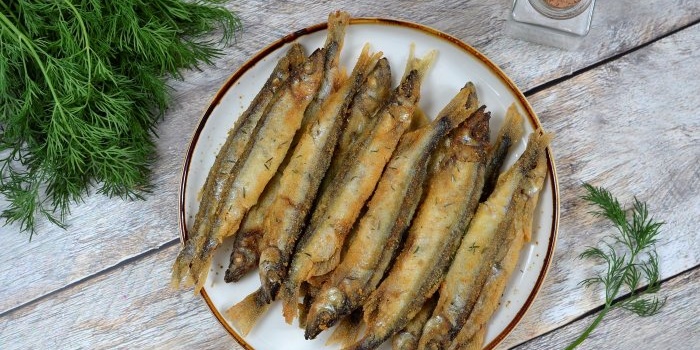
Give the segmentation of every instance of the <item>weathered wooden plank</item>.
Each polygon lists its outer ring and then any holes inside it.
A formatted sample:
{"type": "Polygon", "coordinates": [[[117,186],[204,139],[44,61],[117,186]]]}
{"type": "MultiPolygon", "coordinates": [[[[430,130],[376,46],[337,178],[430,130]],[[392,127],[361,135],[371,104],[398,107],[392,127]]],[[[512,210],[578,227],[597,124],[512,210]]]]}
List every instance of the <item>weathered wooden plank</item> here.
{"type": "MultiPolygon", "coordinates": [[[[618,309],[608,313],[593,333],[580,345],[579,349],[672,349],[697,349],[700,342],[700,294],[700,267],[664,282],[659,296],[668,300],[659,313],[653,316],[643,318],[626,311],[618,309]]],[[[577,321],[562,328],[527,342],[515,348],[519,350],[536,349],[562,349],[579,336],[592,322],[597,314],[577,321]]]]}
{"type": "Polygon", "coordinates": [[[587,182],[610,189],[624,203],[631,203],[633,196],[648,203],[651,215],[665,222],[657,247],[661,264],[661,276],[669,277],[700,264],[700,215],[700,145],[700,81],[684,78],[696,74],[700,65],[700,25],[695,25],[649,46],[534,95],[530,99],[546,128],[555,132],[553,147],[561,189],[561,217],[559,235],[553,264],[540,293],[523,321],[505,341],[506,346],[517,344],[570,322],[580,315],[602,304],[604,299],[602,291],[592,292],[577,285],[581,280],[594,274],[597,269],[590,261],[580,261],[577,257],[588,245],[594,245],[605,235],[615,233],[609,222],[587,213],[591,208],[579,197],[584,194],[581,183],[587,182]]]}
{"type": "MultiPolygon", "coordinates": [[[[582,289],[577,283],[596,268],[575,258],[585,245],[596,243],[612,227],[587,213],[588,209],[578,197],[582,194],[579,183],[586,181],[610,188],[625,202],[635,195],[648,202],[653,215],[666,222],[659,248],[662,276],[670,276],[700,264],[699,217],[688,213],[697,213],[700,205],[700,119],[696,114],[700,107],[700,81],[685,78],[695,73],[699,63],[700,25],[696,25],[638,51],[534,95],[531,99],[546,128],[557,133],[553,144],[562,190],[562,213],[558,245],[552,268],[541,292],[524,320],[506,340],[502,348],[518,344],[565,324],[601,304],[602,294],[582,289]]],[[[172,246],[75,285],[37,302],[3,315],[0,321],[0,343],[4,347],[55,348],[89,344],[93,349],[120,345],[130,348],[157,347],[224,347],[234,343],[209,313],[201,299],[187,292],[170,290],[167,286],[170,264],[177,248],[172,246]]],[[[625,339],[636,336],[637,330],[631,328],[607,333],[625,339]]],[[[673,313],[663,313],[657,326],[667,331],[666,322],[671,323],[673,313]]],[[[680,295],[680,305],[693,302],[680,295]]]]}
{"type": "Polygon", "coordinates": [[[411,3],[399,2],[345,1],[332,3],[319,3],[298,0],[286,2],[252,1],[231,3],[226,5],[240,14],[246,27],[234,45],[227,49],[224,57],[215,61],[215,66],[185,73],[185,82],[173,82],[173,103],[158,131],[158,161],[155,165],[153,177],[154,191],[145,201],[127,202],[95,195],[75,206],[66,232],[43,222],[38,225],[39,234],[28,244],[26,236],[17,234],[17,226],[0,227],[4,248],[0,254],[0,274],[3,284],[0,294],[0,314],[17,306],[150,250],[156,249],[177,239],[177,193],[182,160],[191,134],[211,98],[228,76],[250,56],[289,31],[323,21],[332,9],[346,9],[356,16],[373,16],[401,18],[425,24],[447,32],[473,45],[502,66],[521,88],[528,89],[627,50],[694,21],[700,16],[700,3],[692,0],[671,1],[661,0],[642,2],[631,0],[598,3],[593,28],[581,53],[572,53],[516,40],[502,35],[502,26],[508,12],[511,0],[418,2],[411,3]]]}
{"type": "Polygon", "coordinates": [[[64,290],[37,302],[4,315],[0,320],[0,347],[4,349],[55,349],[78,348],[101,349],[185,349],[216,349],[231,348],[235,342],[217,322],[200,297],[193,297],[192,293],[169,288],[170,261],[175,258],[179,247],[171,246],[64,290]]]}

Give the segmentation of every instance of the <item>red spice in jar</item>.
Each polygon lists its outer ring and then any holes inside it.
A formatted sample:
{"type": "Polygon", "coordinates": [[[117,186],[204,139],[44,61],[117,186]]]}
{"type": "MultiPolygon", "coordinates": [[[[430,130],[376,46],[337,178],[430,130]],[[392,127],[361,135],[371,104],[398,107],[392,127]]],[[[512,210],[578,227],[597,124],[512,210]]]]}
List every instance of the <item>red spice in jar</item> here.
{"type": "Polygon", "coordinates": [[[563,9],[571,7],[579,3],[582,0],[544,0],[546,3],[553,7],[563,9]]]}

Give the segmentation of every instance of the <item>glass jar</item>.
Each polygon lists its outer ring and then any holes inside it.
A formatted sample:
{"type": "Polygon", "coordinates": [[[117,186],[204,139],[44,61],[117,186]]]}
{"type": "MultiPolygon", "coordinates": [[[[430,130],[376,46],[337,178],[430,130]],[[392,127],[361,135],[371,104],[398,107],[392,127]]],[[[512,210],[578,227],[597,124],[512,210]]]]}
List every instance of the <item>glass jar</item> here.
{"type": "Polygon", "coordinates": [[[595,0],[515,0],[509,19],[506,24],[506,33],[514,37],[538,43],[570,50],[574,50],[578,48],[590,29],[595,0]]]}
{"type": "Polygon", "coordinates": [[[528,0],[535,10],[547,17],[555,19],[570,19],[584,12],[592,2],[592,0],[528,0]]]}

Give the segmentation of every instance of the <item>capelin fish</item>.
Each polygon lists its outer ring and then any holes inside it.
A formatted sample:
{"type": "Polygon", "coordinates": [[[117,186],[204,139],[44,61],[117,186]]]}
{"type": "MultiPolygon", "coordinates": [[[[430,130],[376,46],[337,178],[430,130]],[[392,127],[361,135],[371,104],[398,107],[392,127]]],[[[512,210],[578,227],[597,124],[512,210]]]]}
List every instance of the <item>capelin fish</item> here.
{"type": "MultiPolygon", "coordinates": [[[[398,143],[400,137],[409,125],[419,97],[421,81],[435,56],[434,50],[422,59],[411,58],[409,62],[410,70],[385,106],[379,112],[377,125],[368,139],[363,142],[357,153],[348,159],[348,167],[332,181],[329,190],[322,194],[326,197],[324,210],[316,209],[296,249],[284,287],[280,290],[283,303],[283,310],[286,322],[290,324],[297,313],[296,301],[300,298],[300,288],[302,283],[316,276],[327,274],[337,266],[345,238],[355,222],[362,208],[374,189],[383,169],[398,143]]],[[[324,203],[324,198],[320,198],[319,203],[324,203]]]]}
{"type": "Polygon", "coordinates": [[[489,150],[488,161],[486,171],[484,189],[482,192],[481,202],[485,201],[493,191],[503,164],[511,146],[521,138],[524,132],[522,115],[519,113],[515,104],[511,104],[506,113],[504,125],[502,126],[496,139],[492,144],[489,150]]]}
{"type": "MultiPolygon", "coordinates": [[[[365,146],[377,125],[381,115],[380,110],[386,106],[392,94],[391,87],[391,70],[387,59],[381,59],[373,73],[377,76],[379,90],[364,97],[360,94],[356,97],[361,99],[351,107],[355,122],[348,121],[333,157],[332,163],[321,185],[314,210],[322,213],[326,211],[329,200],[333,197],[328,193],[332,190],[331,185],[337,173],[344,172],[356,158],[356,154],[365,146]],[[361,132],[352,135],[353,127],[363,126],[361,132]],[[388,89],[388,96],[384,96],[387,92],[383,89],[388,89]]],[[[407,64],[401,81],[406,80],[406,76],[410,73],[412,67],[411,62],[418,62],[414,55],[415,45],[411,45],[407,64]]],[[[416,112],[420,110],[416,106],[411,122],[407,130],[411,129],[417,119],[416,112]]]]}
{"type": "Polygon", "coordinates": [[[268,184],[261,195],[258,203],[249,210],[242,222],[239,230],[236,234],[232,246],[232,251],[228,268],[225,273],[224,280],[228,283],[235,282],[239,280],[247,273],[258,266],[260,254],[260,244],[263,234],[263,230],[264,220],[280,186],[279,175],[279,170],[268,184]]]}
{"type": "Polygon", "coordinates": [[[297,240],[300,234],[322,179],[329,165],[347,109],[354,95],[379,60],[381,53],[370,55],[367,44],[362,52],[350,77],[342,87],[328,98],[320,109],[318,118],[302,134],[281,179],[280,189],[282,189],[269,209],[269,214],[265,220],[259,267],[262,289],[268,301],[272,301],[285,277],[288,264],[297,240]]]}
{"type": "Polygon", "coordinates": [[[546,153],[542,152],[538,158],[536,166],[523,181],[520,192],[516,195],[522,198],[517,199],[515,216],[504,243],[498,246],[495,262],[492,266],[490,274],[480,293],[475,305],[466,322],[453,341],[448,349],[481,349],[487,328],[486,324],[498,307],[498,302],[506,286],[507,282],[514,270],[519,258],[521,250],[531,235],[534,211],[546,177],[547,169],[546,153]]]}
{"type": "Polygon", "coordinates": [[[419,312],[409,322],[404,329],[393,336],[392,341],[392,350],[413,350],[417,348],[423,327],[427,321],[429,319],[437,301],[437,295],[433,295],[421,308],[419,312]]]}
{"type": "Polygon", "coordinates": [[[224,193],[230,188],[229,175],[244,152],[248,149],[254,138],[257,124],[275,98],[277,92],[287,81],[294,70],[303,63],[306,58],[302,46],[296,42],[279,61],[270,76],[245,112],[243,112],[228,135],[226,141],[217,155],[216,159],[206,178],[200,202],[200,207],[195,217],[194,223],[188,237],[173,266],[171,284],[177,288],[187,272],[197,250],[201,249],[207,234],[211,227],[215,215],[224,193]]]}
{"type": "Polygon", "coordinates": [[[303,124],[308,125],[316,118],[325,100],[337,89],[334,88],[342,84],[339,63],[340,57],[340,53],[344,45],[344,40],[346,31],[350,17],[348,13],[343,11],[336,11],[329,14],[328,19],[328,29],[325,44],[324,42],[325,55],[323,65],[323,76],[319,87],[315,95],[305,111],[303,124]]]}
{"type": "Polygon", "coordinates": [[[549,137],[536,133],[529,139],[527,148],[517,161],[504,173],[499,176],[495,189],[486,201],[480,204],[463,238],[439,291],[440,296],[436,308],[423,330],[418,349],[444,349],[448,347],[467,319],[489,274],[498,249],[509,231],[515,213],[517,194],[526,189],[522,187],[528,175],[535,167],[539,158],[549,143],[549,137]]]}
{"type": "Polygon", "coordinates": [[[320,188],[319,193],[323,193],[337,173],[342,169],[345,160],[352,151],[354,145],[361,143],[371,132],[376,124],[377,119],[373,118],[376,112],[386,100],[391,92],[391,70],[387,58],[381,58],[360,89],[355,96],[348,112],[347,121],[339,139],[330,165],[320,188]]]}
{"type": "Polygon", "coordinates": [[[364,305],[364,320],[368,328],[363,338],[348,349],[373,349],[397,332],[404,328],[420,309],[425,302],[436,290],[440,282],[478,203],[483,185],[486,153],[489,132],[487,115],[481,107],[449,135],[450,147],[438,150],[446,152],[436,173],[431,176],[423,200],[412,222],[403,248],[387,275],[376,290],[372,292],[364,305]]]}
{"type": "Polygon", "coordinates": [[[269,110],[256,127],[257,131],[253,143],[246,154],[242,155],[238,171],[232,176],[230,188],[223,199],[223,204],[218,210],[211,229],[208,233],[204,243],[197,252],[190,268],[196,282],[195,293],[199,292],[207,276],[213,252],[224,239],[238,231],[241,221],[250,208],[256,204],[263,190],[275,173],[285,157],[295,134],[300,127],[304,112],[318,88],[322,74],[324,49],[317,49],[279,92],[279,97],[269,106],[269,110]]]}
{"type": "MultiPolygon", "coordinates": [[[[235,281],[239,279],[247,272],[259,264],[260,252],[259,246],[263,233],[263,225],[265,218],[270,212],[271,205],[283,189],[280,184],[282,175],[290,161],[293,152],[289,150],[277,171],[261,195],[258,202],[245,217],[233,243],[232,252],[229,267],[226,273],[225,281],[235,281]]],[[[304,130],[317,119],[321,106],[328,98],[330,94],[336,90],[335,86],[340,84],[342,78],[338,67],[340,54],[343,44],[345,31],[349,21],[349,15],[344,12],[335,12],[330,14],[328,19],[329,27],[325,45],[325,50],[321,82],[315,96],[306,109],[299,129],[304,130]]],[[[289,149],[294,150],[298,143],[302,133],[300,132],[294,136],[289,149]]]]}
{"type": "Polygon", "coordinates": [[[355,228],[343,260],[333,272],[311,308],[305,335],[307,339],[313,338],[324,329],[331,327],[339,318],[360,307],[370,293],[374,290],[386,271],[399,245],[420,200],[431,154],[439,142],[450,131],[474,112],[478,106],[474,84],[468,83],[441,112],[432,123],[402,136],[396,149],[382,175],[364,214],[355,228]]]}

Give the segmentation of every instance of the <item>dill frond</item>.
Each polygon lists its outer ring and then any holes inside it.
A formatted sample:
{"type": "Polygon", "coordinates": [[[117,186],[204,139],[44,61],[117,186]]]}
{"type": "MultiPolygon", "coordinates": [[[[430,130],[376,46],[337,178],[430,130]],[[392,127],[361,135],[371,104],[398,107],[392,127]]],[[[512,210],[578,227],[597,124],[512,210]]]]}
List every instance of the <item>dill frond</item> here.
{"type": "Polygon", "coordinates": [[[82,200],[92,186],[100,193],[125,198],[141,198],[149,189],[150,168],[156,157],[154,131],[168,105],[168,88],[164,80],[169,77],[182,79],[181,70],[196,68],[222,54],[217,44],[230,42],[241,24],[235,15],[218,5],[219,1],[185,1],[181,0],[121,1],[86,0],[40,1],[20,0],[0,3],[0,156],[0,194],[10,202],[0,215],[7,224],[18,223],[21,230],[33,234],[37,215],[63,227],[71,204],[82,200]],[[220,30],[220,42],[212,41],[211,32],[220,30]]]}
{"type": "Polygon", "coordinates": [[[657,314],[666,301],[653,295],[659,291],[659,263],[655,245],[663,222],[656,221],[649,216],[647,205],[635,198],[631,210],[624,210],[618,200],[607,190],[601,187],[596,187],[586,183],[582,185],[587,193],[582,198],[595,207],[591,214],[606,218],[612,222],[617,231],[617,235],[609,235],[596,247],[588,247],[580,254],[579,259],[591,259],[604,263],[604,268],[594,276],[583,280],[580,284],[586,287],[602,286],[605,291],[605,304],[596,318],[584,332],[565,349],[573,349],[582,343],[597,326],[608,312],[618,307],[632,312],[643,317],[657,314]],[[627,290],[629,293],[619,298],[621,290],[627,290]]]}

